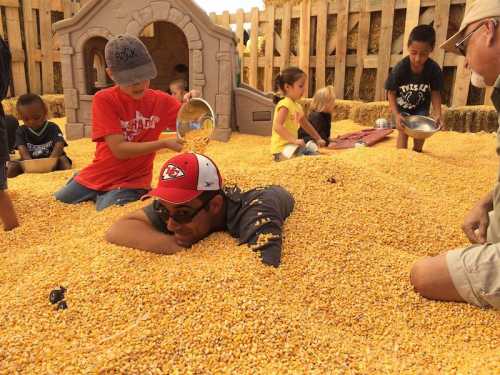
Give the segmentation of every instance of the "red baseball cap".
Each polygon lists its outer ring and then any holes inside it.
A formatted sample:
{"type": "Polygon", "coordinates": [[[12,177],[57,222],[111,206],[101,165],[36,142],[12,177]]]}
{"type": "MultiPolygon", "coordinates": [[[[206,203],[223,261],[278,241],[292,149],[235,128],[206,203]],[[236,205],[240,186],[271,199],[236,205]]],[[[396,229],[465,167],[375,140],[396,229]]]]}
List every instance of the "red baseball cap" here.
{"type": "Polygon", "coordinates": [[[152,190],[141,199],[155,197],[172,204],[184,204],[198,197],[205,191],[213,191],[220,190],[222,186],[222,178],[218,169],[214,162],[206,156],[195,153],[182,153],[168,160],[163,166],[161,170],[158,184],[156,188],[152,190]]]}

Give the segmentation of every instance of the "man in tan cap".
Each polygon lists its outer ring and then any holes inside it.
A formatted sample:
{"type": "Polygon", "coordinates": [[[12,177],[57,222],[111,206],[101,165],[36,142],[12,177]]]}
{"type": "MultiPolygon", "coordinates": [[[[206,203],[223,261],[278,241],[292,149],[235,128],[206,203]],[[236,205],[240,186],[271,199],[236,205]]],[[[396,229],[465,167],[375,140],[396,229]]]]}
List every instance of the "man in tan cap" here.
{"type": "MultiPolygon", "coordinates": [[[[411,281],[416,291],[426,298],[438,300],[466,302],[478,306],[500,309],[500,176],[499,181],[493,191],[477,203],[466,216],[462,228],[473,246],[447,252],[437,256],[424,258],[415,263],[411,271],[411,281]]],[[[478,87],[494,86],[492,101],[500,114],[500,0],[476,0],[467,9],[459,32],[443,44],[441,47],[450,52],[465,55],[466,65],[472,72],[472,84],[478,87]]],[[[497,153],[500,157],[500,129],[497,134],[497,153]]]]}

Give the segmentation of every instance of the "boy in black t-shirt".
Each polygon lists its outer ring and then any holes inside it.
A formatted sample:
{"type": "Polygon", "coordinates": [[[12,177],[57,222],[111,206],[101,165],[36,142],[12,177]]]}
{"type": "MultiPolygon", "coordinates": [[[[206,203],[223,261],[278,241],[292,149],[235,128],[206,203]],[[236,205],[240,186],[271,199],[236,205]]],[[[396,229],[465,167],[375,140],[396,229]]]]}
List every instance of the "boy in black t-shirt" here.
{"type": "MultiPolygon", "coordinates": [[[[47,158],[59,158],[54,170],[62,170],[71,169],[72,165],[72,161],[65,155],[64,148],[67,146],[60,128],[54,123],[47,121],[47,108],[41,97],[35,94],[26,94],[19,97],[16,107],[20,117],[23,121],[24,125],[19,127],[16,132],[16,140],[15,144],[21,156],[21,160],[25,160],[47,158]]],[[[8,163],[8,177],[11,178],[23,173],[20,163],[17,161],[12,161],[8,163]]]]}
{"type": "MultiPolygon", "coordinates": [[[[388,92],[388,99],[398,132],[397,148],[407,148],[408,136],[404,133],[402,123],[402,115],[429,115],[431,102],[433,107],[433,114],[439,127],[441,120],[441,93],[443,86],[443,77],[441,69],[437,63],[429,57],[435,46],[436,35],[431,25],[419,25],[413,29],[409,36],[408,45],[409,55],[399,62],[394,68],[386,81],[385,88],[388,92]]],[[[421,152],[425,141],[414,139],[414,151],[421,152]]]]}

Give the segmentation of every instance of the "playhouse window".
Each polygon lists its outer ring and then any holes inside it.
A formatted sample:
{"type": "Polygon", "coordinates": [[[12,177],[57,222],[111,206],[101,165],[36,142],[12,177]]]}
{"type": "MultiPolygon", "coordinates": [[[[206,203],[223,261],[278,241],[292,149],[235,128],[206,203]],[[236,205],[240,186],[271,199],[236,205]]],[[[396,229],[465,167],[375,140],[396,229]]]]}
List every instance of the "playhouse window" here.
{"type": "Polygon", "coordinates": [[[84,55],[86,90],[88,95],[92,95],[103,88],[109,87],[113,84],[112,80],[108,77],[106,72],[105,57],[104,51],[107,39],[100,37],[94,37],[87,41],[84,48],[84,55]]]}

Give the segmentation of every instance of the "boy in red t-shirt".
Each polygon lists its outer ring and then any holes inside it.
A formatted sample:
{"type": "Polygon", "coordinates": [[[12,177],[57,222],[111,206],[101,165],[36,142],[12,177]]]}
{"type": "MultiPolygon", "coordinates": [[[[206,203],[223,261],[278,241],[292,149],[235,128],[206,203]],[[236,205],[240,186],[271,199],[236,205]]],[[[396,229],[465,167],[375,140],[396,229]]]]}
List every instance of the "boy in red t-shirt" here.
{"type": "MultiPolygon", "coordinates": [[[[175,130],[177,113],[181,105],[179,101],[163,92],[149,89],[150,80],[156,77],[157,71],[154,63],[144,44],[136,37],[124,34],[110,40],[105,47],[105,55],[107,66],[107,72],[117,86],[99,91],[94,97],[92,111],[92,139],[96,144],[96,152],[93,162],[70,180],[65,187],[55,193],[56,199],[65,203],[74,204],[86,201],[94,201],[98,211],[113,205],[122,205],[137,200],[150,190],[154,157],[157,151],[167,148],[177,151],[181,151],[181,145],[174,140],[158,139],[164,130],[175,130]]],[[[195,94],[188,93],[186,99],[195,94]]]]}

